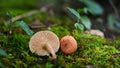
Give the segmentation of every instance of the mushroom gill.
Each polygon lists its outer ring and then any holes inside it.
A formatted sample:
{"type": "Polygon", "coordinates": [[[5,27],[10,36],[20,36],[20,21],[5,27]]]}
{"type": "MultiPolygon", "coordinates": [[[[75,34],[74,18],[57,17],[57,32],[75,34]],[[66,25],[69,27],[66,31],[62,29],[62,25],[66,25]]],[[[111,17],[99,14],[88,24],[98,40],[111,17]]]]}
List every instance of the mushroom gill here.
{"type": "Polygon", "coordinates": [[[59,42],[59,38],[56,36],[57,35],[50,31],[40,31],[36,33],[35,33],[31,38],[29,42],[29,47],[31,52],[36,54],[40,56],[45,56],[45,55],[49,56],[51,54],[52,59],[56,59],[56,54],[55,54],[58,50],[60,45],[59,42]]]}

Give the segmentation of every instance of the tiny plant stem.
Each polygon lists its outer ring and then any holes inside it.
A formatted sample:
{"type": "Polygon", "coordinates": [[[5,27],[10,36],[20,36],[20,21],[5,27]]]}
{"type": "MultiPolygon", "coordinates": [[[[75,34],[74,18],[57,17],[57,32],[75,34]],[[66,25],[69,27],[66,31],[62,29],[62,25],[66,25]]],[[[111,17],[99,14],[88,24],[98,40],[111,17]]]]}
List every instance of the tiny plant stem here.
{"type": "Polygon", "coordinates": [[[17,16],[12,18],[11,21],[11,22],[15,22],[15,21],[29,16],[34,15],[40,12],[40,10],[33,10],[35,11],[31,11],[27,13],[21,14],[23,15],[19,15],[17,16]]]}
{"type": "Polygon", "coordinates": [[[20,15],[14,17],[7,21],[7,24],[11,24],[9,23],[14,22],[23,18],[24,18],[37,14],[42,11],[41,9],[39,10],[34,10],[20,15]]]}
{"type": "Polygon", "coordinates": [[[41,12],[45,12],[49,9],[48,8],[52,6],[52,4],[48,4],[48,5],[41,7],[41,9],[39,9],[31,11],[28,12],[14,17],[7,21],[8,25],[9,24],[12,22],[14,22],[23,18],[25,18],[29,16],[31,16],[37,14],[41,12]]]}
{"type": "Polygon", "coordinates": [[[56,59],[56,55],[53,48],[48,44],[45,44],[45,48],[51,55],[52,59],[56,59]]]}
{"type": "Polygon", "coordinates": [[[114,4],[112,0],[109,0],[109,2],[113,9],[117,18],[118,20],[119,18],[119,14],[117,9],[114,4]]]}
{"type": "Polygon", "coordinates": [[[80,23],[80,21],[81,20],[77,19],[77,23],[80,23]]]}

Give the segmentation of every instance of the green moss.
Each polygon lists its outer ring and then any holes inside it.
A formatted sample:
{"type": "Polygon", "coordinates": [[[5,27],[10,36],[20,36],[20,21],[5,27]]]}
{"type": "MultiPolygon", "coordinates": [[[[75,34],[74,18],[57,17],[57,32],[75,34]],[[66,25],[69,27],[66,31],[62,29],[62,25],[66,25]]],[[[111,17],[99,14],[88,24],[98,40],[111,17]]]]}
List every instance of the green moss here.
{"type": "MultiPolygon", "coordinates": [[[[73,31],[73,34],[76,39],[78,44],[78,48],[75,54],[75,56],[78,56],[79,55],[83,60],[80,61],[83,62],[85,61],[84,65],[89,65],[89,64],[93,65],[97,65],[101,67],[113,66],[114,67],[119,66],[116,64],[117,65],[113,64],[114,63],[112,62],[116,60],[112,58],[115,58],[115,54],[117,54],[117,59],[120,55],[118,57],[119,51],[115,46],[109,44],[105,38],[97,36],[95,36],[88,34],[84,34],[83,32],[79,31],[75,31],[77,30],[73,31]]],[[[79,61],[79,58],[78,59],[79,61]]]]}
{"type": "Polygon", "coordinates": [[[54,26],[56,27],[52,27],[50,30],[53,32],[60,38],[66,35],[70,35],[70,31],[68,27],[64,26],[54,26]]]}
{"type": "Polygon", "coordinates": [[[58,60],[56,64],[52,64],[49,58],[47,62],[42,64],[37,62],[40,61],[44,61],[43,59],[39,57],[34,55],[33,53],[31,56],[31,52],[30,54],[28,44],[30,37],[28,35],[20,34],[13,34],[9,39],[8,36],[0,36],[1,39],[0,40],[1,43],[5,45],[0,46],[7,51],[7,57],[3,58],[1,58],[4,65],[7,63],[7,66],[5,67],[11,67],[18,68],[16,67],[30,68],[28,67],[37,68],[56,68],[56,67],[63,68],[73,68],[73,67],[77,68],[82,67],[80,68],[85,68],[87,64],[88,65],[93,65],[101,67],[111,67],[115,68],[116,67],[120,67],[120,56],[118,48],[115,46],[113,45],[119,44],[119,39],[115,40],[114,40],[116,44],[111,43],[107,42],[111,40],[106,40],[105,38],[97,36],[95,36],[88,34],[84,34],[84,32],[77,30],[72,30],[72,32],[69,31],[71,30],[67,27],[63,26],[57,26],[53,27],[52,26],[51,31],[52,31],[57,34],[60,38],[66,35],[73,35],[77,41],[78,45],[77,51],[74,53],[70,55],[66,55],[61,52],[61,50],[60,49],[57,53],[57,56],[58,60]],[[31,65],[33,66],[28,66],[31,65]]]}
{"type": "Polygon", "coordinates": [[[46,20],[47,16],[47,13],[43,12],[40,13],[36,15],[35,14],[35,18],[36,18],[42,21],[42,22],[46,20]]]}
{"type": "Polygon", "coordinates": [[[31,1],[18,0],[19,1],[14,0],[10,1],[12,0],[2,0],[0,3],[0,8],[4,9],[8,9],[13,8],[11,9],[20,8],[18,9],[22,8],[26,8],[27,9],[31,7],[32,8],[36,6],[37,1],[29,0],[31,1]]]}
{"type": "Polygon", "coordinates": [[[28,49],[28,43],[27,43],[29,39],[29,36],[20,34],[14,34],[11,40],[12,44],[11,45],[12,48],[16,50],[24,50],[28,49]]]}
{"type": "Polygon", "coordinates": [[[11,17],[11,18],[16,16],[19,15],[23,14],[23,13],[27,12],[27,10],[15,9],[12,9],[5,11],[9,14],[7,15],[11,17]]]}
{"type": "MultiPolygon", "coordinates": [[[[7,27],[5,23],[0,23],[0,31],[2,31],[2,33],[0,33],[0,47],[4,49],[7,53],[7,57],[1,58],[1,62],[9,68],[16,68],[20,67],[27,68],[85,68],[87,64],[88,65],[93,65],[98,66],[102,68],[108,67],[109,68],[119,68],[120,66],[120,50],[119,46],[120,42],[120,39],[108,40],[102,37],[88,34],[84,34],[84,32],[79,30],[73,29],[74,28],[73,24],[75,24],[70,19],[65,17],[61,17],[51,16],[46,13],[42,12],[30,18],[23,19],[26,21],[31,21],[35,19],[38,19],[45,25],[46,22],[49,21],[47,24],[52,22],[52,25],[55,24],[56,24],[55,26],[50,26],[50,28],[49,30],[53,32],[60,38],[61,38],[66,35],[72,35],[77,41],[78,46],[77,50],[73,54],[67,55],[63,54],[60,49],[57,53],[56,52],[58,60],[56,64],[52,64],[50,60],[49,59],[45,59],[48,61],[44,63],[41,63],[45,60],[41,58],[40,57],[35,55],[30,52],[28,43],[30,38],[29,36],[24,34],[21,32],[15,32],[14,33],[14,29],[15,28],[11,29],[13,32],[11,35],[9,32],[8,25],[7,27]],[[6,34],[3,32],[7,32],[8,30],[8,34],[6,34]],[[40,64],[38,61],[42,61],[41,62],[40,64]]],[[[27,11],[15,10],[9,10],[11,16],[12,14],[12,17],[23,13],[27,11]]],[[[1,18],[2,22],[4,22],[3,18],[2,20],[1,18]]],[[[18,29],[15,30],[18,31],[18,29]]],[[[13,23],[12,25],[14,26],[13,23]]]]}
{"type": "Polygon", "coordinates": [[[8,40],[7,36],[3,35],[0,35],[0,40],[1,46],[0,47],[6,45],[7,45],[9,40],[8,40]]]}
{"type": "Polygon", "coordinates": [[[69,28],[73,28],[73,26],[70,26],[74,24],[73,21],[65,16],[60,16],[62,17],[56,16],[54,16],[44,12],[42,12],[40,13],[36,15],[35,14],[35,18],[39,19],[44,25],[47,21],[48,23],[46,24],[51,24],[55,25],[53,24],[58,25],[67,26],[68,27],[69,25],[69,28]]]}

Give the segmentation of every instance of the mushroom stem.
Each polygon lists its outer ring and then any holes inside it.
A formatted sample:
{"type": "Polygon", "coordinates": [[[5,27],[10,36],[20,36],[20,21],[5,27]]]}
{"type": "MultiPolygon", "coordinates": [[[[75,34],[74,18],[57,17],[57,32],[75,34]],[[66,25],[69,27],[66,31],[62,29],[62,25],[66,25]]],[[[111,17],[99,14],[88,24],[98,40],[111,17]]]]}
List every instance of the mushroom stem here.
{"type": "Polygon", "coordinates": [[[48,44],[45,44],[45,48],[51,55],[52,59],[56,59],[57,58],[53,48],[48,44]]]}

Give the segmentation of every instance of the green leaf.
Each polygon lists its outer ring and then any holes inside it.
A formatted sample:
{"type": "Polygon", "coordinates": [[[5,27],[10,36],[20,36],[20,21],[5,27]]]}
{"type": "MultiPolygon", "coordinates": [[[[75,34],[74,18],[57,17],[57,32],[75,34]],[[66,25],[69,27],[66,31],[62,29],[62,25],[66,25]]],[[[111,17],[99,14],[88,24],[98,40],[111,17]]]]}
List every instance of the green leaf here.
{"type": "Polygon", "coordinates": [[[86,13],[87,15],[88,11],[88,8],[83,8],[85,14],[86,13]]]}
{"type": "Polygon", "coordinates": [[[80,13],[84,13],[88,14],[89,10],[89,9],[85,7],[86,8],[79,8],[76,10],[80,13]]]}
{"type": "Polygon", "coordinates": [[[17,21],[16,24],[20,26],[28,35],[32,36],[34,33],[28,26],[24,21],[17,21]]]}
{"type": "Polygon", "coordinates": [[[111,14],[109,14],[107,18],[109,28],[114,29],[115,29],[114,25],[116,20],[115,21],[115,17],[111,14]]]}
{"type": "Polygon", "coordinates": [[[6,52],[2,49],[0,49],[0,55],[2,56],[6,56],[7,55],[6,52]]]}
{"type": "Polygon", "coordinates": [[[87,6],[90,12],[96,15],[98,15],[102,14],[104,10],[103,9],[100,5],[92,0],[79,0],[82,2],[87,6]]]}
{"type": "Polygon", "coordinates": [[[77,28],[83,31],[84,30],[84,26],[83,25],[79,23],[75,23],[74,25],[76,29],[77,28]]]}
{"type": "Polygon", "coordinates": [[[79,19],[80,19],[80,14],[75,10],[71,8],[68,8],[69,11],[73,14],[79,19]]]}
{"type": "Polygon", "coordinates": [[[115,17],[111,14],[109,14],[107,18],[108,18],[108,23],[109,25],[113,25],[115,22],[115,17]]]}
{"type": "Polygon", "coordinates": [[[88,29],[91,29],[91,23],[90,19],[86,16],[81,16],[81,21],[84,26],[88,29]]]}
{"type": "Polygon", "coordinates": [[[115,16],[111,14],[109,14],[107,18],[109,28],[118,32],[120,30],[117,28],[120,28],[120,22],[116,20],[115,16]]]}

